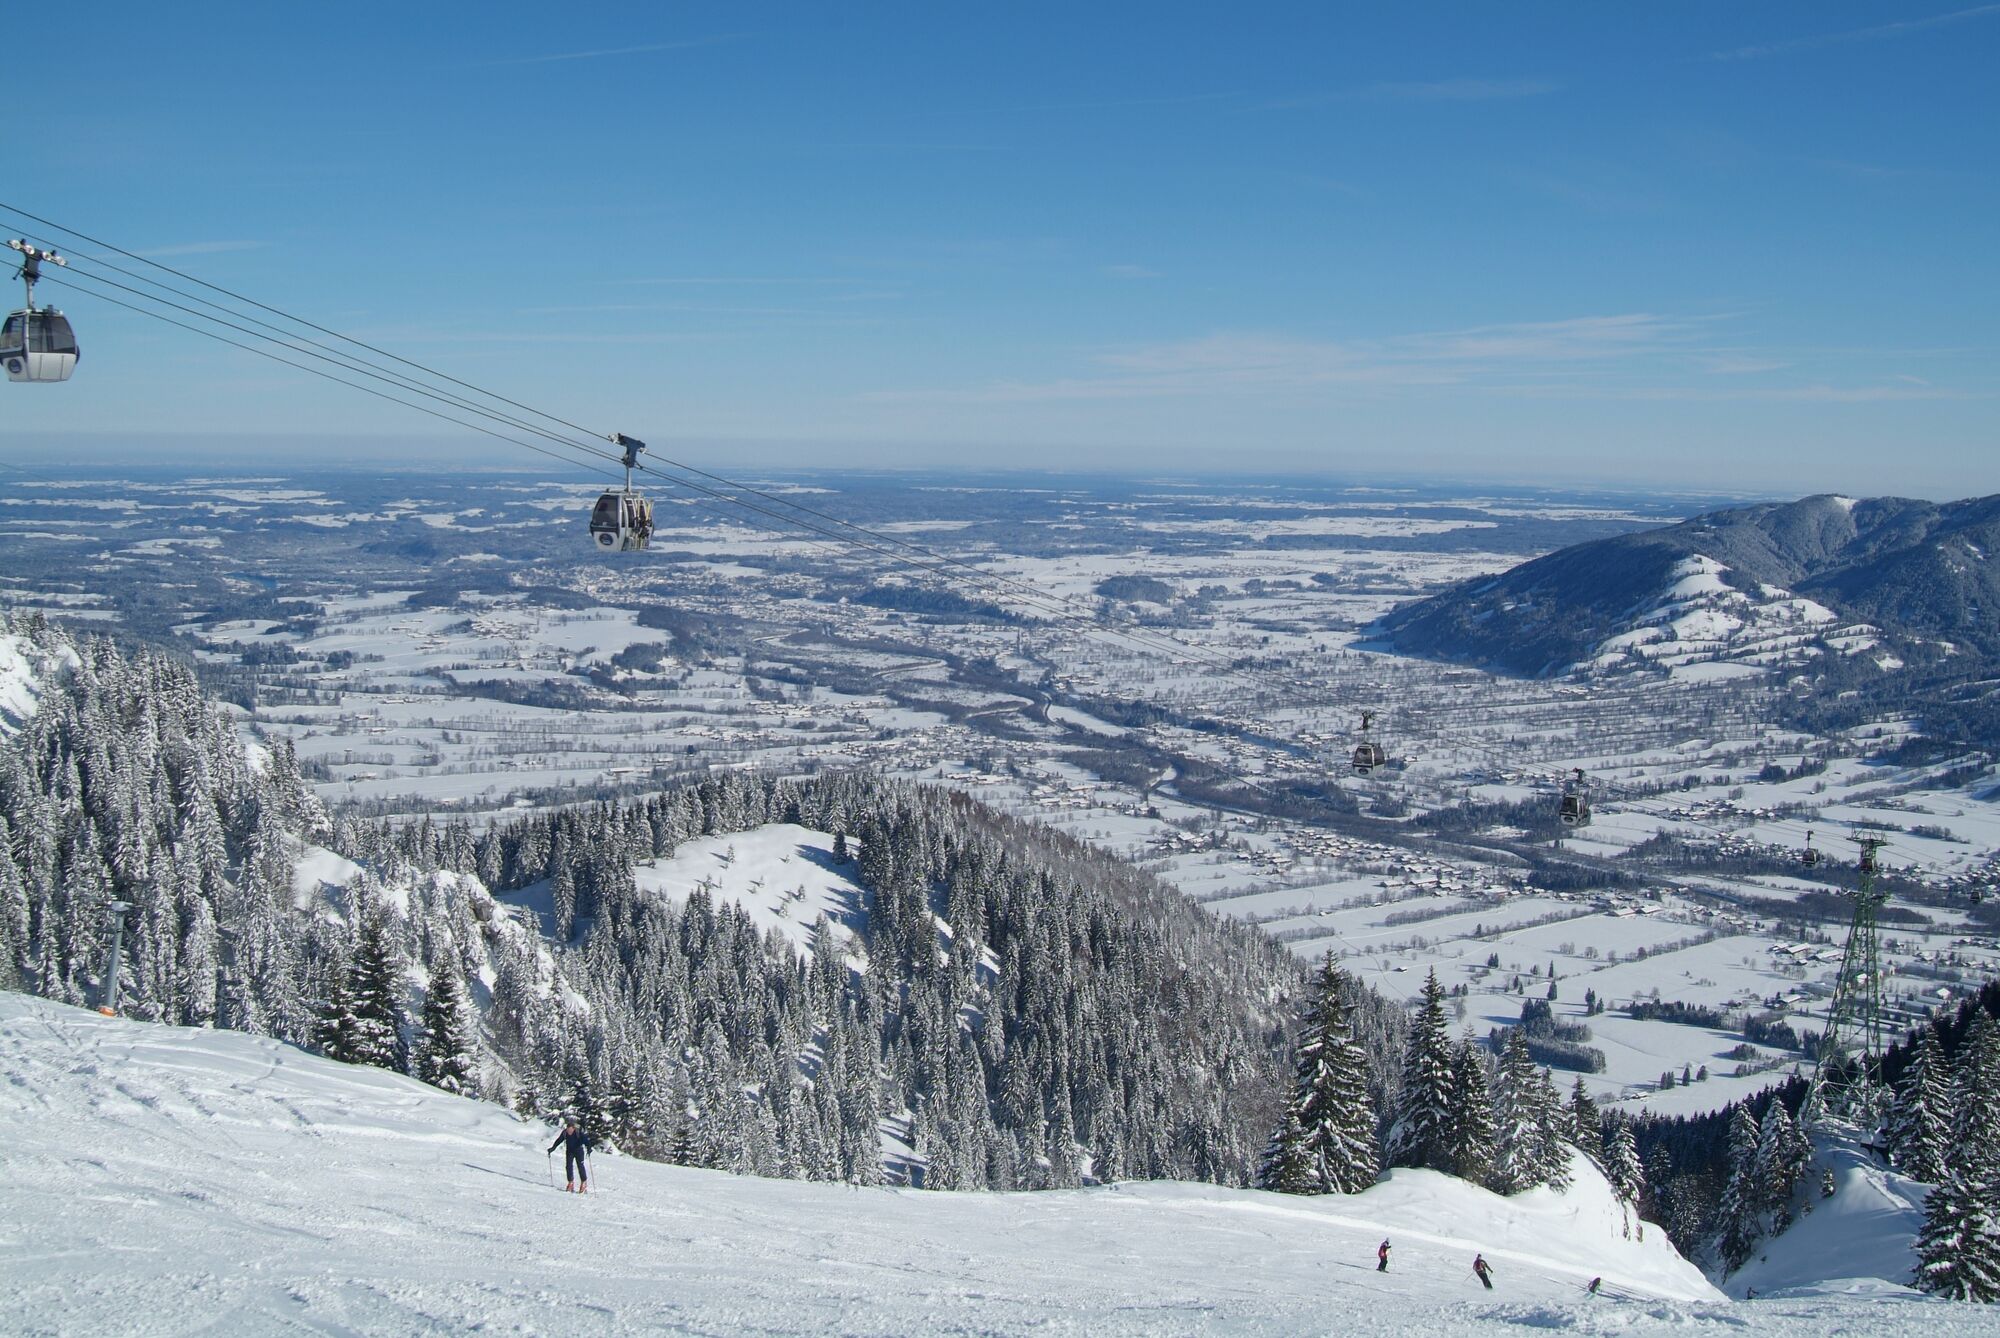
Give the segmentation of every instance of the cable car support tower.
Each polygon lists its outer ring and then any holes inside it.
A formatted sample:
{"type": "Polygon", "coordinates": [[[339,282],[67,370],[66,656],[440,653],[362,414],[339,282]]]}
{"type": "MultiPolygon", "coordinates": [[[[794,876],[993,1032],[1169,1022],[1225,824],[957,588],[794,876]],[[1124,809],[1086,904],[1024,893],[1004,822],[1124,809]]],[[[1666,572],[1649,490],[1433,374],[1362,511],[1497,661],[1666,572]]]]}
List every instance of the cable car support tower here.
{"type": "Polygon", "coordinates": [[[1822,1122],[1830,1113],[1845,1114],[1870,1131],[1882,1099],[1878,1066],[1883,1053],[1884,985],[1878,929],[1879,910],[1887,895],[1878,888],[1878,852],[1885,839],[1864,834],[1851,838],[1860,846],[1859,885],[1842,960],[1802,1113],[1809,1122],[1822,1122]]]}

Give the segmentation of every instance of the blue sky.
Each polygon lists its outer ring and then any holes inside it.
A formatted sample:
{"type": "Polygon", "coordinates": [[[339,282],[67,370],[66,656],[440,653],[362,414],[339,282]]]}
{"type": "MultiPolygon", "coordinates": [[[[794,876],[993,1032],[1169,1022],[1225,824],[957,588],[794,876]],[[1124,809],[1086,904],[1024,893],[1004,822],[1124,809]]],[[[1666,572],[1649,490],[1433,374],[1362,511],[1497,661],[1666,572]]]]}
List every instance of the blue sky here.
{"type": "MultiPolygon", "coordinates": [[[[1998,491],[2000,4],[1308,5],[356,4],[78,5],[17,52],[2,199],[586,424],[647,436],[709,466],[947,464],[1183,472],[1434,473],[1474,479],[1958,496],[1998,491]]],[[[189,450],[189,440],[273,441],[311,457],[431,432],[427,420],[50,286],[82,332],[87,356],[69,385],[0,389],[0,452],[189,450]]],[[[461,434],[431,448],[511,464],[535,459],[461,434]]]]}

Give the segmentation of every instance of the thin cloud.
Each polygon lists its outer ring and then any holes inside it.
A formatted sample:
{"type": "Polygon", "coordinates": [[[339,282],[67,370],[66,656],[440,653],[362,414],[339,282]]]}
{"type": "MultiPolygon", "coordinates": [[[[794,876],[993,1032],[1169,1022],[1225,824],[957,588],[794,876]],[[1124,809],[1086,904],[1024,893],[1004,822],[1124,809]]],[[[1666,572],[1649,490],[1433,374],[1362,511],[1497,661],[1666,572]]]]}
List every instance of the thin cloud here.
{"type": "Polygon", "coordinates": [[[1783,370],[1793,365],[1790,361],[1753,355],[1724,352],[1701,355],[1696,360],[1696,367],[1709,374],[1723,376],[1753,375],[1773,371],[1783,370]]]}
{"type": "Polygon", "coordinates": [[[699,48],[740,40],[747,34],[733,33],[676,41],[622,47],[499,59],[477,63],[470,68],[487,68],[552,63],[664,52],[699,48]]]}
{"type": "Polygon", "coordinates": [[[1246,96],[1242,90],[1196,94],[1092,100],[1062,101],[994,107],[988,110],[1012,114],[1055,111],[1087,111],[1186,106],[1234,100],[1246,96]]]}
{"type": "Polygon", "coordinates": [[[2000,4],[1987,4],[1926,17],[1831,33],[1813,35],[1771,43],[1755,44],[1709,53],[1708,60],[1723,62],[1755,59],[1826,46],[1899,38],[1921,31],[2000,13],[2000,4]]]}
{"type": "Polygon", "coordinates": [[[1296,173],[1290,178],[1298,184],[1313,189],[1364,200],[1373,200],[1379,197],[1374,191],[1345,180],[1309,173],[1296,173]]]}
{"type": "Polygon", "coordinates": [[[682,277],[647,277],[605,280],[599,282],[615,286],[851,286],[878,281],[836,277],[760,276],[686,276],[682,277]]]}
{"type": "Polygon", "coordinates": [[[1010,382],[965,389],[878,392],[863,397],[870,401],[970,403],[1139,399],[1197,395],[1302,392],[1342,387],[1358,390],[1502,383],[1557,374],[1575,374],[1590,365],[1684,350],[1707,322],[1641,312],[1543,322],[1501,324],[1356,341],[1326,341],[1255,332],[1224,332],[1196,339],[1097,353],[1098,374],[1038,383],[1010,382]]]}
{"type": "Polygon", "coordinates": [[[214,240],[173,245],[140,251],[135,253],[147,258],[155,258],[239,252],[260,249],[269,246],[268,242],[253,240],[214,240]]]}
{"type": "Polygon", "coordinates": [[[1734,403],[1757,402],[1841,404],[1897,403],[1924,401],[1960,401],[1985,399],[1991,396],[1962,390],[1934,387],[1871,385],[1840,386],[1822,383],[1799,385],[1725,389],[1697,386],[1596,386],[1584,384],[1502,387],[1500,393],[1544,399],[1593,399],[1644,402],[1734,403]]]}
{"type": "Polygon", "coordinates": [[[1642,213],[1657,210],[1665,204],[1665,197],[1653,181],[1627,169],[1599,169],[1592,175],[1568,175],[1535,170],[1502,168],[1497,174],[1521,188],[1591,210],[1610,213],[1642,213]]]}
{"type": "Polygon", "coordinates": [[[1530,98],[1556,93],[1560,86],[1546,79],[1456,79],[1424,82],[1380,82],[1355,88],[1304,95],[1265,104],[1262,110],[1285,110],[1306,109],[1356,101],[1461,103],[1530,98]]]}
{"type": "Polygon", "coordinates": [[[1873,163],[1834,158],[1800,157],[1795,160],[1803,165],[1858,181],[1949,183],[1974,179],[1970,173],[1925,166],[1907,166],[1873,163]]]}

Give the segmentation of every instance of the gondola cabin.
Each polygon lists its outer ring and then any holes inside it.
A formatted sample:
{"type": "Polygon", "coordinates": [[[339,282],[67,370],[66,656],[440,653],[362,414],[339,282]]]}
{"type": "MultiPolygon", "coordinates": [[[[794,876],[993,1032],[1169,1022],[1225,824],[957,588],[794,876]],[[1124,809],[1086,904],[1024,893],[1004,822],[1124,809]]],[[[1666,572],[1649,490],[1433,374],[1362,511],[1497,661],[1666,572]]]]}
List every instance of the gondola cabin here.
{"type": "Polygon", "coordinates": [[[31,308],[12,312],[0,330],[0,362],[10,380],[16,382],[62,382],[70,378],[81,354],[71,323],[62,313],[52,308],[31,308]]]}
{"type": "Polygon", "coordinates": [[[1374,711],[1363,711],[1361,717],[1359,739],[1352,755],[1351,764],[1355,774],[1365,776],[1388,763],[1386,751],[1369,735],[1373,725],[1374,711]]]}
{"type": "Polygon", "coordinates": [[[1564,784],[1558,815],[1562,824],[1567,827],[1579,827],[1588,825],[1592,819],[1588,785],[1580,769],[1564,784]]]}
{"type": "Polygon", "coordinates": [[[10,314],[0,332],[0,363],[11,382],[65,382],[74,371],[80,352],[73,328],[64,314],[52,308],[37,306],[34,299],[35,284],[41,279],[43,262],[65,268],[68,262],[62,257],[18,238],[5,244],[23,257],[18,276],[25,284],[26,306],[10,314]]]}
{"type": "Polygon", "coordinates": [[[596,547],[610,551],[639,551],[648,549],[653,528],[652,504],[650,499],[630,492],[610,491],[600,496],[592,512],[589,529],[596,547]]]}

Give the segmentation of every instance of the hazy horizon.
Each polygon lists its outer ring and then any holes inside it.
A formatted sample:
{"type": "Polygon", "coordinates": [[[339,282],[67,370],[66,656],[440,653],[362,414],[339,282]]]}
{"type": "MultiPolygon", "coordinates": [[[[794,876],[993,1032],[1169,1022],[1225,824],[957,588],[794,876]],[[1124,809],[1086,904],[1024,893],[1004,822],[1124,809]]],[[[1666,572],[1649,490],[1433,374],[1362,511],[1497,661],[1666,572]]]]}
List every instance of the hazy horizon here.
{"type": "MultiPolygon", "coordinates": [[[[1885,487],[1788,486],[1782,477],[1724,480],[1666,470],[1657,475],[1518,470],[1504,472],[1472,463],[1356,461],[1316,469],[1281,456],[1236,452],[1229,465],[1190,459],[1027,451],[995,447],[987,458],[954,459],[927,443],[877,443],[855,460],[829,459],[824,442],[661,442],[670,459],[727,477],[759,472],[841,475],[928,475],[999,480],[1069,479],[1138,482],[1151,479],[1330,487],[1490,488],[1503,491],[1618,494],[1637,497],[1785,500],[1823,492],[1864,497],[1893,496],[1945,503],[1991,493],[1955,488],[1940,478],[1921,488],[1908,468],[1885,469],[1885,487]]],[[[298,475],[373,470],[394,473],[471,472],[561,478],[593,484],[615,477],[615,472],[519,452],[487,437],[320,436],[243,433],[191,437],[106,433],[12,434],[0,428],[0,484],[10,477],[46,477],[50,469],[188,471],[222,468],[298,475]]],[[[655,488],[671,486],[671,467],[640,477],[655,488]]]]}

